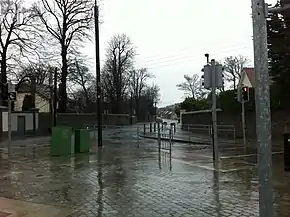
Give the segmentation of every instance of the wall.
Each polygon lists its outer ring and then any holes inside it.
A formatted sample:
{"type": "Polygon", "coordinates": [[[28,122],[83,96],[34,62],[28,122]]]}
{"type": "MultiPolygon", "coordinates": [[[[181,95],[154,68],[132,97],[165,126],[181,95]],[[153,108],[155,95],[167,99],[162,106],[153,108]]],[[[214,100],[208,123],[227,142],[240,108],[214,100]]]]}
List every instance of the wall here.
{"type": "MultiPolygon", "coordinates": [[[[290,121],[290,113],[283,111],[272,111],[272,138],[282,138],[282,134],[284,133],[285,127],[285,123],[290,121]]],[[[241,114],[237,113],[231,113],[220,111],[217,114],[217,121],[218,125],[234,125],[236,130],[236,136],[242,138],[242,133],[241,114]]],[[[205,113],[194,113],[196,114],[188,113],[182,113],[182,125],[195,124],[193,125],[202,124],[207,125],[211,125],[211,112],[205,113]]],[[[251,138],[256,138],[256,130],[255,111],[246,111],[245,115],[247,131],[247,136],[251,138]]]]}
{"type": "MultiPolygon", "coordinates": [[[[20,113],[16,112],[18,113],[12,113],[11,116],[11,130],[13,131],[17,131],[18,121],[18,116],[25,116],[25,130],[28,131],[32,131],[33,129],[33,114],[32,112],[28,113],[20,113]]],[[[8,113],[9,112],[6,111],[2,112],[2,130],[3,132],[7,132],[8,130],[8,113]]],[[[38,129],[38,115],[36,112],[35,116],[36,120],[36,129],[38,129]]]]}
{"type": "MultiPolygon", "coordinates": [[[[95,113],[59,113],[57,116],[57,125],[60,125],[71,126],[75,128],[82,128],[86,126],[93,127],[91,126],[97,125],[97,118],[95,113]]],[[[126,114],[104,114],[103,117],[103,125],[129,125],[130,123],[130,116],[126,114]]],[[[52,117],[50,113],[39,113],[39,131],[44,133],[49,131],[47,130],[52,127],[53,122],[52,117]]],[[[132,124],[136,123],[136,117],[132,117],[132,124]]]]}
{"type": "MultiPolygon", "coordinates": [[[[33,112],[24,112],[26,113],[18,112],[13,112],[11,115],[11,124],[12,132],[17,135],[18,116],[25,116],[25,129],[27,134],[36,135],[50,135],[50,129],[53,124],[52,115],[49,113],[35,113],[35,120],[36,124],[34,133],[33,129],[33,112]]],[[[82,128],[86,126],[91,126],[97,125],[97,119],[96,114],[88,114],[67,113],[63,114],[57,114],[57,125],[64,125],[71,126],[75,128],[82,128]]],[[[110,114],[103,114],[103,125],[129,125],[131,122],[130,116],[126,114],[116,114],[118,115],[110,114]]],[[[7,109],[3,109],[0,116],[2,121],[1,129],[0,133],[3,138],[7,138],[8,126],[8,114],[7,109]]],[[[132,124],[136,123],[136,117],[132,117],[132,124]]]]}
{"type": "MultiPolygon", "coordinates": [[[[74,127],[80,127],[89,126],[93,126],[97,124],[97,117],[95,113],[65,113],[61,114],[57,114],[57,125],[68,125],[74,127]]],[[[128,114],[104,114],[103,117],[103,125],[129,125],[130,123],[130,118],[128,114]]],[[[134,119],[132,123],[136,122],[134,119]]]]}

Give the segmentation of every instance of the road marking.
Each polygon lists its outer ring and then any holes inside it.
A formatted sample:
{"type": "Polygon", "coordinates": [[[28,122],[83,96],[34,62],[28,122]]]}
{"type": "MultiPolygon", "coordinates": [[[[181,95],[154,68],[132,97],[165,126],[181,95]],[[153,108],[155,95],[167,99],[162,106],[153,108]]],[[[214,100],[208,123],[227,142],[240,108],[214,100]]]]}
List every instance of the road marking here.
{"type": "MultiPolygon", "coordinates": [[[[249,157],[253,156],[257,156],[259,154],[247,154],[245,155],[239,155],[229,156],[225,156],[219,157],[222,159],[236,158],[249,157]]],[[[281,151],[279,152],[272,152],[272,155],[282,154],[285,152],[281,151]]]]}
{"type": "Polygon", "coordinates": [[[193,155],[195,156],[202,157],[206,158],[211,159],[214,157],[212,156],[204,155],[198,154],[193,155]]]}
{"type": "Polygon", "coordinates": [[[213,171],[218,171],[223,173],[232,172],[240,170],[244,170],[251,169],[252,166],[237,168],[225,170],[221,169],[216,169],[213,167],[202,165],[192,163],[177,159],[173,159],[173,160],[178,162],[184,164],[191,166],[200,168],[213,171]]]}
{"type": "Polygon", "coordinates": [[[244,149],[244,147],[222,147],[219,149],[226,150],[233,150],[240,149],[244,149]]]}

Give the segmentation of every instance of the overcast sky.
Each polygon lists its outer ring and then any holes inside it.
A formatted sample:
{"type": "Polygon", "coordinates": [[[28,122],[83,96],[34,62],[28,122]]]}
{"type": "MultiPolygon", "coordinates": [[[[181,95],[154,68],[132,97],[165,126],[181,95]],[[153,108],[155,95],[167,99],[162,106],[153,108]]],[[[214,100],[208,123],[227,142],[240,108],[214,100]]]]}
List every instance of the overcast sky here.
{"type": "MultiPolygon", "coordinates": [[[[114,33],[126,33],[132,40],[137,47],[138,55],[136,59],[136,67],[147,67],[155,76],[153,82],[159,85],[161,90],[161,101],[159,106],[167,105],[179,102],[183,99],[183,92],[177,90],[176,85],[183,81],[183,75],[188,74],[199,73],[206,61],[204,54],[209,53],[211,58],[221,60],[230,55],[243,55],[252,60],[253,56],[252,31],[251,8],[251,0],[204,0],[200,1],[192,0],[100,0],[101,9],[100,15],[103,22],[100,27],[101,52],[102,52],[101,60],[104,60],[104,50],[106,43],[114,33]]],[[[89,43],[85,50],[87,54],[94,59],[94,47],[89,43]]],[[[267,3],[275,3],[275,0],[268,0],[267,3]]]]}
{"type": "MultiPolygon", "coordinates": [[[[183,74],[190,74],[199,73],[206,61],[204,54],[209,53],[211,58],[218,60],[222,60],[226,57],[232,55],[243,55],[253,60],[252,28],[251,13],[251,0],[138,0],[99,0],[101,10],[100,15],[102,22],[100,29],[101,61],[104,61],[104,50],[109,39],[116,33],[126,33],[131,39],[137,48],[138,55],[136,59],[136,67],[147,67],[155,76],[153,82],[159,85],[161,90],[161,101],[159,106],[168,105],[182,101],[184,94],[176,88],[176,84],[183,82],[183,74]]],[[[92,64],[91,71],[95,73],[94,61],[95,51],[93,42],[86,44],[83,50],[91,60],[92,64]]],[[[274,4],[277,0],[267,0],[267,3],[274,4]]]]}

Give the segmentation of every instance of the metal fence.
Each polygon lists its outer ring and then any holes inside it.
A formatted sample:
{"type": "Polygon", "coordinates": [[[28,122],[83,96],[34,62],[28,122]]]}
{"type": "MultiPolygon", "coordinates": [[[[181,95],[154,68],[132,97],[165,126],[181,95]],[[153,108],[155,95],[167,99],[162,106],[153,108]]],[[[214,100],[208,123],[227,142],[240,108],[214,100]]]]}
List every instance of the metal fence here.
{"type": "MultiPolygon", "coordinates": [[[[211,141],[212,139],[212,125],[183,125],[182,124],[180,133],[181,131],[185,136],[187,132],[189,134],[187,135],[192,135],[194,139],[194,137],[200,138],[204,138],[204,140],[211,141]]],[[[226,139],[227,140],[230,142],[235,142],[236,140],[236,130],[234,125],[219,125],[217,126],[218,130],[218,137],[224,140],[226,139]]]]}
{"type": "Polygon", "coordinates": [[[167,151],[171,156],[174,136],[174,128],[171,124],[171,126],[162,125],[161,123],[151,123],[147,124],[143,124],[143,125],[138,127],[138,136],[142,138],[154,139],[157,140],[157,147],[159,151],[167,151]]]}
{"type": "MultiPolygon", "coordinates": [[[[102,127],[102,131],[103,143],[106,144],[136,144],[139,142],[139,138],[138,133],[139,125],[120,126],[112,125],[103,125],[102,127]]],[[[90,144],[93,145],[97,143],[98,135],[98,128],[95,124],[94,126],[90,128],[87,126],[84,127],[90,131],[90,144]]]]}

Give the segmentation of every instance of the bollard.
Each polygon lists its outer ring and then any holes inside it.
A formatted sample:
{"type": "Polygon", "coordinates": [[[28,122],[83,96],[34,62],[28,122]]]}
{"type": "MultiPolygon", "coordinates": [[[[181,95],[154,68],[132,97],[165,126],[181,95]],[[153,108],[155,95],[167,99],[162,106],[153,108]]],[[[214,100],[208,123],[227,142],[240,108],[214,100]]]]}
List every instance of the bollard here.
{"type": "Polygon", "coordinates": [[[174,135],[176,132],[176,123],[174,123],[174,135]]]}
{"type": "Polygon", "coordinates": [[[145,136],[146,132],[146,124],[144,124],[143,133],[145,136]]]}
{"type": "Polygon", "coordinates": [[[284,133],[284,171],[290,171],[290,133],[284,133]]]}
{"type": "Polygon", "coordinates": [[[172,127],[169,131],[169,153],[171,157],[172,154],[172,127]]]}
{"type": "Polygon", "coordinates": [[[156,133],[156,124],[155,122],[153,126],[154,128],[154,133],[156,133]]]}
{"type": "Polygon", "coordinates": [[[140,143],[139,130],[139,126],[137,126],[137,146],[139,149],[140,145],[139,146],[140,143]]]}
{"type": "Polygon", "coordinates": [[[152,133],[152,123],[150,123],[150,133],[152,133]]]}
{"type": "Polygon", "coordinates": [[[160,124],[159,122],[157,126],[158,134],[158,150],[160,153],[161,149],[161,137],[160,128],[160,124]]]}

